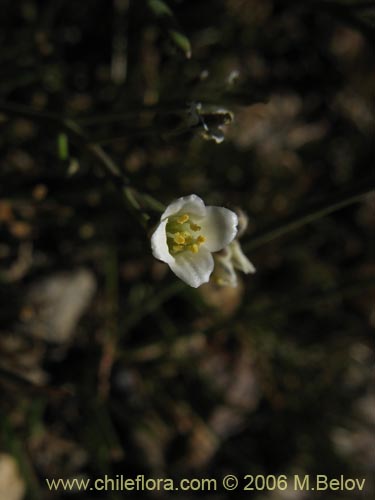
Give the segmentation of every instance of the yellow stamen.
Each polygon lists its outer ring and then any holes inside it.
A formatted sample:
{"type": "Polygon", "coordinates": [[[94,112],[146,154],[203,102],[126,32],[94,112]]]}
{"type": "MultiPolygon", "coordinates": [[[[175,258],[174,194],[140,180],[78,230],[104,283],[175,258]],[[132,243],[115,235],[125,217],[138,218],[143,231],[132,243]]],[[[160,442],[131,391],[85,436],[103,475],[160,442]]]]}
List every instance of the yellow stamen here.
{"type": "Polygon", "coordinates": [[[189,220],[189,215],[187,214],[183,214],[176,219],[177,223],[182,224],[183,224],[189,220]]]}
{"type": "Polygon", "coordinates": [[[174,242],[178,244],[178,245],[182,245],[185,244],[185,237],[180,233],[178,232],[174,234],[174,242]]]}
{"type": "Polygon", "coordinates": [[[178,216],[173,217],[168,224],[166,233],[168,242],[168,246],[172,254],[176,254],[187,250],[195,254],[199,252],[200,245],[206,241],[205,237],[199,233],[201,226],[190,220],[189,214],[185,213],[178,216]],[[198,234],[189,231],[197,232],[198,234]],[[189,228],[190,230],[185,230],[189,228]]]}

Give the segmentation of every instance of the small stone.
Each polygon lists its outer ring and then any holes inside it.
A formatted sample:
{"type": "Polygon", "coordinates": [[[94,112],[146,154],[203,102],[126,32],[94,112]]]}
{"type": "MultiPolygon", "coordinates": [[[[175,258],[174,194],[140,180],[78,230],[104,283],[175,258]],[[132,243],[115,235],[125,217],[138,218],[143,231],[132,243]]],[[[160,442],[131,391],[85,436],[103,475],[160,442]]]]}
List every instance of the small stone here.
{"type": "Polygon", "coordinates": [[[22,318],[25,330],[34,336],[50,342],[62,344],[68,342],[75,333],[78,322],[89,306],[96,289],[96,282],[94,274],[88,270],[83,268],[70,272],[53,274],[35,283],[29,291],[22,311],[34,311],[32,315],[24,314],[22,318]]]}
{"type": "Polygon", "coordinates": [[[20,474],[16,460],[10,455],[5,454],[0,454],[0,498],[10,500],[22,500],[25,495],[25,485],[23,480],[20,474]]]}

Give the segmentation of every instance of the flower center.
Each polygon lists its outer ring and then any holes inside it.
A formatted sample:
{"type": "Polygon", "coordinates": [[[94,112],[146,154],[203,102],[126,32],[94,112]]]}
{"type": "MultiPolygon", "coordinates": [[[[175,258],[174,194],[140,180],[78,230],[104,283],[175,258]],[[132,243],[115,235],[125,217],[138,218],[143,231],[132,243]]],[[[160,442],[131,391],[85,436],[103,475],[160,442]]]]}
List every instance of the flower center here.
{"type": "Polygon", "coordinates": [[[180,253],[186,250],[188,250],[194,253],[198,253],[200,245],[206,241],[205,237],[199,233],[201,229],[199,225],[190,220],[190,216],[186,213],[181,215],[172,217],[169,219],[166,227],[167,241],[169,250],[172,255],[180,253]]]}

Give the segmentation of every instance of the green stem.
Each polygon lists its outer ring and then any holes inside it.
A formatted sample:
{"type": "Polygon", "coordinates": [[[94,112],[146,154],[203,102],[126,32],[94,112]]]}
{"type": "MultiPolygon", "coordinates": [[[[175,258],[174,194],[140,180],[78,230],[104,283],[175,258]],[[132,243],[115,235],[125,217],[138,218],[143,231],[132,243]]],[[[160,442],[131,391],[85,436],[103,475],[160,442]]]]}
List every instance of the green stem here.
{"type": "MultiPolygon", "coordinates": [[[[114,124],[118,122],[129,124],[134,128],[134,123],[142,114],[157,115],[158,117],[172,115],[170,116],[180,117],[181,121],[184,123],[189,115],[189,111],[191,107],[190,101],[164,101],[155,105],[139,106],[135,107],[124,112],[87,116],[83,118],[77,118],[76,122],[83,126],[88,127],[106,124],[114,124]]],[[[206,110],[206,113],[215,114],[216,110],[224,108],[233,104],[231,100],[221,96],[219,104],[216,99],[209,98],[205,95],[192,99],[196,103],[201,103],[203,110],[206,110]]],[[[136,134],[145,133],[144,129],[136,131],[136,134]]],[[[152,129],[146,129],[146,133],[151,133],[152,129]]],[[[218,87],[217,94],[222,87],[218,87]]],[[[169,127],[166,131],[170,131],[169,127]]]]}
{"type": "Polygon", "coordinates": [[[152,292],[146,300],[139,304],[130,311],[129,310],[126,319],[126,323],[122,327],[123,336],[133,328],[146,316],[154,312],[165,302],[176,294],[181,292],[187,286],[181,281],[174,281],[165,288],[161,290],[156,294],[152,292]]]}
{"type": "Polygon", "coordinates": [[[180,102],[182,103],[175,103],[156,105],[144,106],[129,110],[129,111],[111,114],[86,116],[86,118],[82,118],[77,120],[78,123],[85,126],[92,126],[120,122],[130,121],[134,122],[134,120],[138,119],[141,114],[145,113],[161,115],[185,115],[189,107],[186,103],[180,102]]]}
{"type": "Polygon", "coordinates": [[[366,195],[374,190],[374,179],[368,179],[358,184],[351,189],[338,194],[295,215],[286,218],[282,221],[263,230],[256,232],[247,243],[243,245],[245,251],[253,250],[281,236],[319,219],[342,208],[359,201],[366,195]]]}
{"type": "Polygon", "coordinates": [[[103,149],[96,145],[92,144],[81,127],[73,120],[54,113],[40,111],[26,106],[15,103],[8,103],[0,102],[0,112],[13,116],[28,118],[37,122],[48,124],[57,129],[65,131],[71,140],[79,147],[83,148],[93,157],[99,161],[102,166],[113,176],[128,184],[129,180],[122,174],[120,169],[107,154],[103,149]]]}
{"type": "Polygon", "coordinates": [[[161,211],[163,209],[161,204],[150,196],[139,192],[130,186],[130,180],[123,174],[120,168],[104,150],[100,145],[92,143],[86,133],[77,122],[70,118],[65,118],[58,114],[39,111],[29,107],[15,103],[9,103],[0,102],[0,112],[13,116],[28,118],[37,122],[48,124],[59,131],[64,131],[72,142],[85,151],[100,164],[105,173],[110,175],[111,179],[122,192],[125,201],[128,207],[144,228],[148,226],[149,216],[142,207],[143,205],[154,210],[157,205],[161,211]]]}

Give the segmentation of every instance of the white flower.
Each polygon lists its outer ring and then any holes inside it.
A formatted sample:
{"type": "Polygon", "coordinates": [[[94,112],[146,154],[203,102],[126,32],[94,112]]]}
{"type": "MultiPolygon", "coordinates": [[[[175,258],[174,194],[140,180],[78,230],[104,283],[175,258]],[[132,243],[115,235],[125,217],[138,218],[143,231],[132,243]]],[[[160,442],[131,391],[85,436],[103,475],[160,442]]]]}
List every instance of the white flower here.
{"type": "Polygon", "coordinates": [[[256,272],[255,268],[245,255],[238,240],[246,231],[248,224],[248,217],[241,209],[237,209],[238,221],[238,231],[235,239],[225,248],[214,256],[215,264],[213,275],[213,281],[220,286],[226,286],[237,287],[238,281],[236,270],[247,274],[256,272]]]}
{"type": "Polygon", "coordinates": [[[238,283],[236,270],[240,271],[246,274],[255,273],[255,268],[253,265],[244,254],[237,239],[229,244],[223,251],[215,255],[215,267],[213,277],[215,283],[221,286],[227,286],[236,287],[238,283]]]}
{"type": "Polygon", "coordinates": [[[160,222],[152,236],[151,243],[154,257],[168,264],[174,273],[189,285],[196,288],[208,281],[214,268],[214,261],[212,253],[221,250],[231,243],[236,236],[237,232],[238,217],[235,213],[223,207],[205,206],[203,200],[196,195],[192,195],[179,198],[171,203],[162,214],[160,222]]]}

